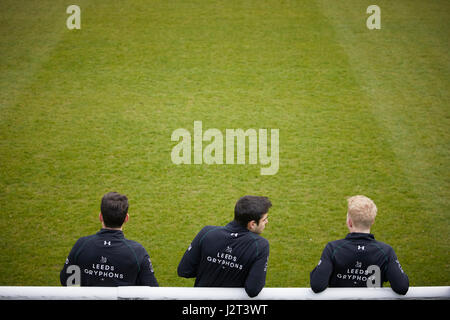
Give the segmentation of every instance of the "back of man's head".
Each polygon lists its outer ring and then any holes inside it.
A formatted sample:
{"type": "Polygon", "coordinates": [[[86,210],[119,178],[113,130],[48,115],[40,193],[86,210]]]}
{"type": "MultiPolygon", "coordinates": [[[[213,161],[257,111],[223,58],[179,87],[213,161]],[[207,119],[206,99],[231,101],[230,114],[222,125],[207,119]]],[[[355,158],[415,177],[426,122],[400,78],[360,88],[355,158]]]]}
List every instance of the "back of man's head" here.
{"type": "Polygon", "coordinates": [[[377,208],[374,202],[369,198],[365,196],[361,195],[357,195],[347,199],[348,205],[348,209],[347,213],[352,221],[354,226],[360,228],[369,229],[374,222],[377,212],[377,208]]]}
{"type": "Polygon", "coordinates": [[[128,198],[124,195],[120,194],[116,192],[109,192],[103,196],[101,203],[101,212],[103,217],[103,221],[106,227],[111,228],[120,228],[123,224],[125,219],[128,212],[128,198]]]}
{"type": "Polygon", "coordinates": [[[246,195],[238,200],[235,206],[234,213],[234,220],[246,228],[248,223],[249,222],[254,220],[258,224],[259,221],[264,214],[267,213],[272,204],[267,197],[246,195]]]}

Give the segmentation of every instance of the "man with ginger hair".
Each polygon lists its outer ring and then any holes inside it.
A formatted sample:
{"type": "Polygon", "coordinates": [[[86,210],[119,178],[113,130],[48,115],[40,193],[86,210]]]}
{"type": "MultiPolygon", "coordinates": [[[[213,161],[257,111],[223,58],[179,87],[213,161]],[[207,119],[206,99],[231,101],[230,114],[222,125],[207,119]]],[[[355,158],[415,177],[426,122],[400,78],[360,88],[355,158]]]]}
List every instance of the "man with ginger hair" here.
{"type": "Polygon", "coordinates": [[[344,239],[329,242],[323,251],[319,263],[310,274],[310,282],[312,290],[317,294],[329,287],[367,287],[382,286],[383,282],[389,281],[394,292],[404,295],[409,290],[409,277],[404,273],[395,253],[391,246],[376,240],[370,230],[377,213],[377,208],[374,202],[367,197],[359,195],[348,198],[347,225],[349,232],[344,239]]]}

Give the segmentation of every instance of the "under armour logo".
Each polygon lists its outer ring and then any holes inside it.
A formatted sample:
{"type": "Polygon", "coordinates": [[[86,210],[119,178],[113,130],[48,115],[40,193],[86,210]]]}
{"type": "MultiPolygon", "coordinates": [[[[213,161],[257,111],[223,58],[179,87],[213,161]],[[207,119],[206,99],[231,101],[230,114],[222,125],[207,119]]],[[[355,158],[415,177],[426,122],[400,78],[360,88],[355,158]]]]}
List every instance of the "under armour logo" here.
{"type": "Polygon", "coordinates": [[[236,237],[238,236],[238,233],[233,233],[229,234],[233,237],[233,236],[236,237]]]}
{"type": "Polygon", "coordinates": [[[104,246],[108,245],[109,247],[111,245],[111,241],[106,241],[105,239],[104,244],[104,246]]]}
{"type": "Polygon", "coordinates": [[[359,250],[363,250],[364,251],[365,250],[365,246],[362,246],[358,245],[357,249],[359,250]]]}

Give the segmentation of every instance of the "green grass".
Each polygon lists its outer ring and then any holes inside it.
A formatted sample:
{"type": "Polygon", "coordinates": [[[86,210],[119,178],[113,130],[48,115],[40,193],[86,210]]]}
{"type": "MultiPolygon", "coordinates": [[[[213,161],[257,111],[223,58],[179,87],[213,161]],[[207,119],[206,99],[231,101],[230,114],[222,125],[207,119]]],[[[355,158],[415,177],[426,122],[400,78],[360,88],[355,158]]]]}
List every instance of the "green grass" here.
{"type": "Polygon", "coordinates": [[[189,243],[204,224],[223,225],[232,219],[235,200],[245,194],[268,195],[273,203],[265,234],[271,245],[267,287],[309,287],[309,273],[315,266],[326,243],[345,236],[346,197],[361,193],[373,198],[379,209],[373,232],[378,240],[392,244],[413,286],[450,285],[449,251],[450,185],[450,119],[449,88],[450,6],[448,1],[380,1],[382,30],[367,30],[365,9],[373,2],[362,0],[322,1],[80,1],[82,30],[68,30],[65,26],[67,1],[1,1],[0,11],[0,285],[59,285],[59,272],[70,249],[79,237],[97,232],[100,227],[98,216],[101,195],[112,190],[127,194],[130,200],[130,220],[124,228],[126,237],[141,242],[150,253],[158,281],[163,286],[191,286],[193,281],[176,277],[176,266],[189,243]],[[280,169],[275,176],[260,176],[260,165],[173,165],[170,159],[172,131],[183,126],[192,132],[195,119],[203,122],[203,128],[280,129],[280,169]]]}

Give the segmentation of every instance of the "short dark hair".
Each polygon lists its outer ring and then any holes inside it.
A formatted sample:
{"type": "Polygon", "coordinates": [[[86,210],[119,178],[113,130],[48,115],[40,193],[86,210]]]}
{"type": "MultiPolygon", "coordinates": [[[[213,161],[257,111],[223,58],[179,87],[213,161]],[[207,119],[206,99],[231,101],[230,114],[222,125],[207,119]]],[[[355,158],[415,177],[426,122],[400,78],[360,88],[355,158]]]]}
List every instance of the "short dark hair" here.
{"type": "Polygon", "coordinates": [[[267,213],[272,204],[268,197],[247,195],[240,198],[237,202],[235,206],[234,213],[234,220],[240,224],[246,227],[249,222],[254,220],[258,224],[262,216],[267,213]]]}
{"type": "Polygon", "coordinates": [[[109,192],[103,196],[101,203],[101,212],[103,217],[103,221],[105,226],[111,228],[118,228],[122,226],[126,217],[128,210],[129,205],[128,202],[128,198],[124,195],[120,194],[116,192],[109,192]]]}

